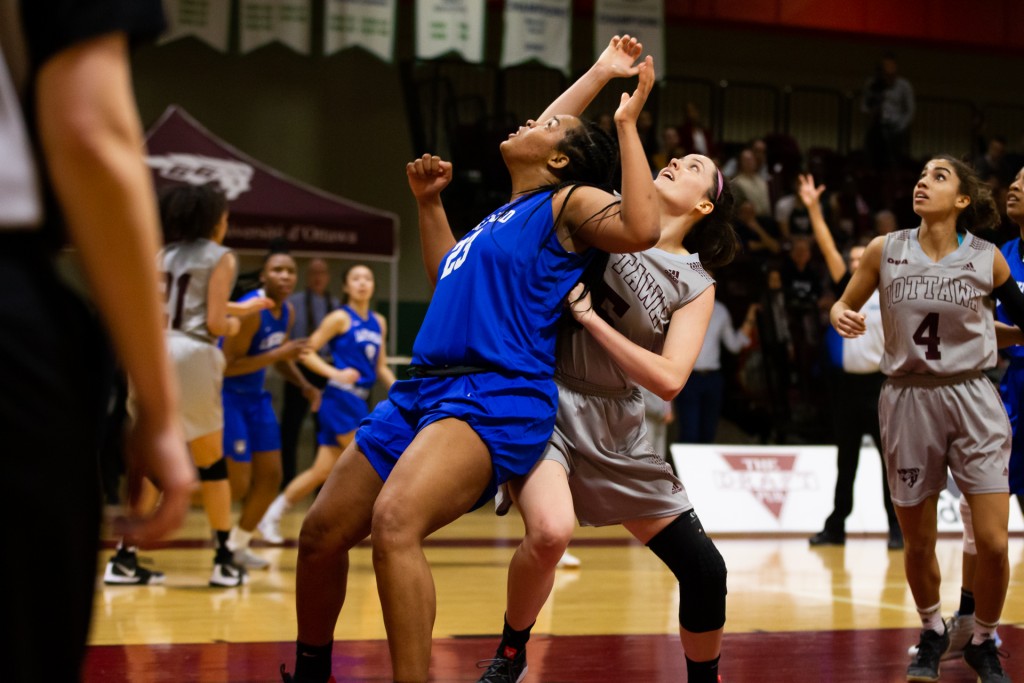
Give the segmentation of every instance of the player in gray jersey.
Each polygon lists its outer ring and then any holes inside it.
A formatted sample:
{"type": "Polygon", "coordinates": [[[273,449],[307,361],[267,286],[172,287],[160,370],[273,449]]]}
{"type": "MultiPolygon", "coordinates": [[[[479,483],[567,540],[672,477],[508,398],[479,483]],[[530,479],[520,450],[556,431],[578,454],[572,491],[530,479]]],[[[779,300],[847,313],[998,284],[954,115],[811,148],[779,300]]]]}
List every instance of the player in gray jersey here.
{"type": "MultiPolygon", "coordinates": [[[[950,157],[938,155],[926,164],[914,189],[914,210],[922,218],[921,227],[876,238],[868,247],[849,286],[831,311],[832,324],[843,337],[857,337],[865,332],[864,317],[858,312],[876,288],[880,292],[885,340],[881,369],[888,377],[878,404],[889,488],[906,542],[905,571],[923,626],[915,657],[906,671],[908,681],[937,681],[941,657],[950,646],[949,630],[941,615],[940,574],[935,552],[938,494],[945,488],[948,468],[970,506],[977,553],[976,616],[972,641],[964,648],[964,658],[984,683],[1000,683],[1011,680],[1003,673],[993,637],[1005,598],[1009,575],[1007,559],[1009,423],[995,387],[981,372],[995,365],[997,341],[990,296],[997,297],[1018,329],[1024,322],[1024,299],[1001,252],[967,231],[992,226],[999,216],[988,189],[966,165],[950,157]]],[[[1021,330],[1010,330],[1018,339],[1021,330]]]]}
{"type": "MultiPolygon", "coordinates": [[[[210,586],[241,586],[246,580],[245,570],[235,565],[226,544],[231,525],[231,494],[221,446],[223,421],[221,390],[225,359],[216,342],[218,337],[236,335],[241,324],[238,317],[262,310],[270,302],[261,299],[241,305],[228,302],[236,271],[235,258],[229,249],[221,245],[227,230],[227,201],[223,194],[212,186],[179,185],[166,190],[160,197],[160,212],[167,245],[157,257],[165,300],[166,335],[168,348],[178,379],[181,396],[181,418],[192,459],[198,469],[203,503],[217,542],[210,586]]],[[[103,581],[109,585],[150,585],[163,582],[164,574],[138,565],[135,547],[122,541],[106,567],[103,581]]],[[[150,485],[145,506],[155,502],[156,490],[150,485]]]]}
{"type": "MultiPolygon", "coordinates": [[[[668,401],[680,391],[696,361],[714,304],[714,282],[701,263],[717,265],[730,261],[738,245],[730,224],[732,197],[713,161],[700,154],[672,160],[654,181],[660,210],[661,238],[655,248],[640,253],[611,255],[591,295],[581,296],[583,284],[569,297],[578,326],[567,325],[560,335],[556,373],[560,402],[555,429],[544,456],[528,475],[510,483],[507,492],[520,508],[527,531],[509,567],[507,607],[502,639],[479,683],[511,683],[523,680],[526,669],[525,647],[531,628],[552,587],[556,565],[568,545],[574,526],[574,513],[582,525],[622,524],[666,563],[680,581],[680,635],[686,657],[687,680],[693,683],[716,682],[725,615],[726,569],[720,553],[704,532],[680,481],[647,440],[640,384],[668,401]]],[[[628,36],[614,39],[593,68],[552,105],[549,111],[580,112],[609,79],[627,75],[641,46],[628,36]]]]}

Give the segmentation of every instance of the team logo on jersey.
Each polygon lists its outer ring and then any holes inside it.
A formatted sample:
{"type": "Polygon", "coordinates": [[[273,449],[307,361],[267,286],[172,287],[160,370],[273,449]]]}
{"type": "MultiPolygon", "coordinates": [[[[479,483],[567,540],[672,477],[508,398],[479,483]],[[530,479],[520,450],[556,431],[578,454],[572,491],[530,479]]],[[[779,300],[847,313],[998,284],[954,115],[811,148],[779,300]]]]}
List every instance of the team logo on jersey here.
{"type": "Polygon", "coordinates": [[[909,260],[905,259],[894,259],[888,256],[887,263],[894,265],[907,265],[909,260]]]}
{"type": "Polygon", "coordinates": [[[246,451],[246,440],[243,439],[239,439],[234,441],[234,452],[238,455],[244,455],[246,451]]]}
{"type": "Polygon", "coordinates": [[[898,469],[898,474],[902,482],[908,486],[908,488],[913,488],[919,479],[920,472],[920,468],[909,468],[905,469],[898,469]]]}
{"type": "Polygon", "coordinates": [[[673,283],[678,283],[679,271],[667,269],[664,272],[666,276],[667,276],[671,279],[673,283]]]}
{"type": "Polygon", "coordinates": [[[972,262],[968,262],[968,263],[964,265],[961,269],[963,271],[976,272],[976,270],[972,262]]]}
{"type": "Polygon", "coordinates": [[[720,489],[744,489],[750,492],[777,520],[781,518],[782,511],[789,494],[793,492],[817,489],[817,481],[813,473],[796,471],[795,466],[798,454],[730,454],[723,453],[722,457],[732,470],[727,473],[719,472],[715,474],[720,489]]]}

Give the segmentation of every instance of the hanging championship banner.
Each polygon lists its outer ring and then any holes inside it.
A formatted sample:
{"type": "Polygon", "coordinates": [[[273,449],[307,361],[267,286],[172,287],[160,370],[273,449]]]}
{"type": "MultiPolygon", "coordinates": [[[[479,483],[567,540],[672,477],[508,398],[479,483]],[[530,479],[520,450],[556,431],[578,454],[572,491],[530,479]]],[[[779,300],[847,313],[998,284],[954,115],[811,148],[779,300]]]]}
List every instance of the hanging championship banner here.
{"type": "Polygon", "coordinates": [[[483,60],[485,18],[485,0],[416,0],[416,56],[420,59],[432,59],[450,52],[456,52],[466,61],[480,64],[483,60]]]}
{"type": "Polygon", "coordinates": [[[194,36],[219,51],[226,52],[228,48],[229,32],[230,3],[219,0],[163,0],[168,24],[168,29],[158,42],[162,44],[188,36],[194,36]]]}
{"type": "Polygon", "coordinates": [[[568,74],[570,69],[571,0],[506,0],[504,19],[504,37],[500,67],[507,67],[534,60],[568,74]]]}
{"type": "Polygon", "coordinates": [[[612,36],[627,34],[636,37],[643,45],[643,55],[652,55],[654,59],[655,71],[659,80],[666,76],[666,70],[664,36],[664,9],[663,0],[595,0],[595,59],[604,50],[612,36]]]}
{"type": "Polygon", "coordinates": [[[324,36],[324,55],[330,55],[338,51],[352,47],[360,47],[386,62],[391,63],[394,59],[395,0],[327,0],[325,11],[324,36]]]}
{"type": "Polygon", "coordinates": [[[310,37],[311,13],[310,0],[241,0],[240,11],[240,50],[244,54],[268,44],[277,41],[302,54],[310,54],[310,37]]]}

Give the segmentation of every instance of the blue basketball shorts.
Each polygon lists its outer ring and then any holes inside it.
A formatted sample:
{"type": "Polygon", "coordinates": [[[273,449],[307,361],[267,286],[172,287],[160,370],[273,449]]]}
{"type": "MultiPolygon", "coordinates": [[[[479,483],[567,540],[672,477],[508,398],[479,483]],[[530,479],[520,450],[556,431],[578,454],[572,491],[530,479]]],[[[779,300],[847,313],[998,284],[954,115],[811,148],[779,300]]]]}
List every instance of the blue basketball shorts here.
{"type": "Polygon", "coordinates": [[[322,395],[321,403],[318,415],[319,421],[319,428],[317,439],[319,445],[339,446],[338,437],[353,432],[364,418],[369,414],[369,408],[366,400],[349,391],[328,385],[322,395]]]}
{"type": "Polygon", "coordinates": [[[224,420],[224,455],[237,462],[244,463],[251,462],[252,454],[259,452],[279,451],[281,447],[280,428],[273,409],[271,395],[266,390],[259,393],[239,393],[223,391],[224,420]]]}
{"type": "Polygon", "coordinates": [[[378,474],[386,481],[396,463],[420,430],[439,420],[453,418],[463,421],[473,429],[491,452],[493,475],[491,481],[473,508],[479,507],[494,497],[498,486],[529,471],[544,452],[553,431],[558,403],[557,389],[552,379],[526,378],[491,372],[447,377],[425,377],[399,381],[392,385],[388,399],[380,403],[361,424],[356,434],[356,442],[378,474]]]}
{"type": "Polygon", "coordinates": [[[1024,495],[1024,427],[1021,423],[1021,412],[1024,407],[1024,394],[1024,359],[1012,359],[1005,372],[1000,383],[1000,393],[1010,421],[1012,432],[1012,442],[1009,466],[1009,488],[1011,494],[1024,495]]]}

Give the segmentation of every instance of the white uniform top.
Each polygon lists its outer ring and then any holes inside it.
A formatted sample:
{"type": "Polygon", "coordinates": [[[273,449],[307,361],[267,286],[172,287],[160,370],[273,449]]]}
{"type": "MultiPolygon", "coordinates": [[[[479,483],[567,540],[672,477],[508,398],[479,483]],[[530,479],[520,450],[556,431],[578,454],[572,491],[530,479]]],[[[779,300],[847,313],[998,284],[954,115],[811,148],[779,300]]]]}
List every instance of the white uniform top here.
{"type": "Polygon", "coordinates": [[[880,364],[885,345],[883,325],[879,292],[875,290],[859,312],[865,316],[866,330],[865,334],[855,338],[842,338],[842,356],[843,370],[848,373],[857,374],[867,374],[879,372],[880,364]]]}
{"type": "Polygon", "coordinates": [[[992,301],[994,245],[971,234],[966,235],[961,246],[936,263],[925,255],[918,238],[919,229],[897,231],[886,237],[880,267],[879,291],[881,295],[885,348],[881,363],[882,372],[890,376],[925,374],[944,377],[988,369],[997,364],[997,350],[993,317],[994,306],[992,301]]]}
{"type": "MultiPolygon", "coordinates": [[[[602,292],[594,292],[593,296],[598,312],[611,321],[612,326],[638,346],[660,354],[672,314],[695,298],[715,282],[701,265],[697,254],[679,255],[654,248],[640,253],[630,254],[611,254],[604,275],[602,292]]],[[[614,389],[632,388],[635,384],[592,336],[583,329],[567,325],[560,335],[556,369],[558,374],[595,386],[614,389]]]]}
{"type": "Polygon", "coordinates": [[[724,304],[716,300],[706,334],[694,365],[694,370],[703,372],[721,370],[721,348],[723,344],[727,350],[735,355],[750,343],[749,337],[741,331],[735,330],[732,325],[731,317],[727,308],[724,304]]]}
{"type": "Polygon", "coordinates": [[[163,280],[167,329],[177,331],[204,342],[215,343],[216,337],[209,332],[207,325],[207,303],[209,283],[214,269],[222,257],[229,252],[228,248],[206,239],[201,239],[190,242],[177,242],[167,245],[158,256],[158,264],[163,280]]]}

